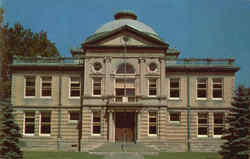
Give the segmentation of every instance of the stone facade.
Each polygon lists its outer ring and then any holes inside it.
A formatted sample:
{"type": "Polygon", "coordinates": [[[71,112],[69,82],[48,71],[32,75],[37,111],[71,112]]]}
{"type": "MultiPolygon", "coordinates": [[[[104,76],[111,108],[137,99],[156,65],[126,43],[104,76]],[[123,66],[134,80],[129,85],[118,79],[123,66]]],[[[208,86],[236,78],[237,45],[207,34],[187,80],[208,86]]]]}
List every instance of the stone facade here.
{"type": "Polygon", "coordinates": [[[62,59],[54,59],[54,64],[38,59],[24,63],[21,58],[15,59],[12,65],[12,104],[16,112],[16,120],[22,131],[24,140],[28,148],[73,151],[77,151],[80,142],[82,151],[87,151],[106,143],[122,142],[127,139],[131,142],[154,145],[163,151],[217,151],[222,141],[216,133],[214,115],[219,112],[226,114],[231,105],[232,95],[234,87],[235,72],[239,69],[232,64],[234,60],[230,59],[178,59],[180,52],[175,49],[171,49],[168,44],[164,42],[149,28],[136,21],[134,14],[121,12],[115,22],[107,25],[116,25],[117,20],[127,24],[100,35],[102,28],[98,29],[98,33],[87,39],[80,50],[72,50],[73,60],[71,64],[58,62],[62,59]],[[71,84],[72,77],[79,77],[83,94],[71,97],[72,88],[80,85],[71,84]],[[200,128],[198,116],[202,112],[207,113],[205,121],[207,124],[205,129],[200,128]],[[206,89],[206,98],[197,98],[198,86],[206,89]],[[48,98],[42,97],[43,89],[47,87],[52,91],[48,98]],[[24,95],[28,86],[32,85],[33,93],[32,97],[24,95]],[[51,78],[51,85],[43,84],[41,79],[46,76],[51,78]],[[220,91],[221,98],[213,98],[216,87],[220,91]],[[31,128],[26,122],[29,112],[31,112],[31,128]],[[78,119],[74,122],[72,112],[79,112],[78,119]],[[41,117],[43,112],[47,112],[49,116],[46,120],[41,117]],[[34,77],[34,81],[30,83],[26,82],[28,76],[34,77]],[[206,84],[197,84],[198,79],[205,79],[206,84]],[[41,131],[47,131],[46,124],[51,125],[44,136],[41,131]],[[177,86],[169,81],[177,80],[177,86]],[[220,83],[216,85],[215,79],[219,79],[220,83]],[[170,91],[176,92],[174,96],[170,91]],[[25,131],[31,131],[28,135],[25,131]],[[221,65],[216,65],[217,61],[221,65]]]}

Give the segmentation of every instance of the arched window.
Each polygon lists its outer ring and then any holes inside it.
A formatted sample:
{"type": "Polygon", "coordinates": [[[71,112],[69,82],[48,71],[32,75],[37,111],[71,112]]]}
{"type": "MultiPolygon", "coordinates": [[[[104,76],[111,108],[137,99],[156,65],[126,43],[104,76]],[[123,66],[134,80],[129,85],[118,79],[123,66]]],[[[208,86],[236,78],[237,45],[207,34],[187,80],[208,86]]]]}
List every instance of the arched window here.
{"type": "Polygon", "coordinates": [[[135,74],[135,70],[133,66],[131,64],[127,63],[123,63],[119,65],[116,73],[119,74],[135,74]]]}

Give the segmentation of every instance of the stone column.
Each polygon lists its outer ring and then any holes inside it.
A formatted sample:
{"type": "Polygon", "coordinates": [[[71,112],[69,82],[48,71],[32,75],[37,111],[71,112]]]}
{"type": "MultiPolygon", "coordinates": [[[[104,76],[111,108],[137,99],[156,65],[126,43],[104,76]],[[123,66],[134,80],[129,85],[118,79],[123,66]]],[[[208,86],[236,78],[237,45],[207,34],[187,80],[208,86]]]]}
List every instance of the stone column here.
{"type": "Polygon", "coordinates": [[[114,128],[113,130],[114,124],[113,113],[111,110],[109,113],[109,142],[112,142],[110,143],[114,142],[114,128]]]}

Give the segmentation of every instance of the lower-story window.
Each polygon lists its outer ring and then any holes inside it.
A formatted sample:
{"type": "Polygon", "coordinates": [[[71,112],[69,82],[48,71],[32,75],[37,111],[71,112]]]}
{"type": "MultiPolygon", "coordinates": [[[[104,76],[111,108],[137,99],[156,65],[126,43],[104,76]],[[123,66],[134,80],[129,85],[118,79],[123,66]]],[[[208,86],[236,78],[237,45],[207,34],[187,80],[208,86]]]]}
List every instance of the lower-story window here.
{"type": "Polygon", "coordinates": [[[149,112],[149,135],[156,136],[157,134],[157,112],[149,112]]]}
{"type": "Polygon", "coordinates": [[[170,121],[171,122],[180,122],[180,118],[181,114],[180,112],[172,112],[168,113],[170,114],[170,119],[169,117],[170,121]]]}
{"type": "Polygon", "coordinates": [[[43,135],[50,135],[51,131],[51,112],[41,112],[40,119],[40,134],[43,135]]]}
{"type": "Polygon", "coordinates": [[[222,112],[218,112],[214,113],[214,134],[215,138],[216,136],[220,137],[223,133],[224,125],[224,113],[222,112]]]}
{"type": "Polygon", "coordinates": [[[100,135],[101,133],[101,112],[93,112],[92,127],[92,134],[95,135],[100,135]]]}
{"type": "Polygon", "coordinates": [[[208,113],[202,112],[203,113],[198,113],[198,136],[201,137],[208,137],[209,129],[209,124],[208,113]]]}
{"type": "Polygon", "coordinates": [[[34,135],[35,129],[35,112],[25,112],[24,127],[24,135],[34,135]]]}

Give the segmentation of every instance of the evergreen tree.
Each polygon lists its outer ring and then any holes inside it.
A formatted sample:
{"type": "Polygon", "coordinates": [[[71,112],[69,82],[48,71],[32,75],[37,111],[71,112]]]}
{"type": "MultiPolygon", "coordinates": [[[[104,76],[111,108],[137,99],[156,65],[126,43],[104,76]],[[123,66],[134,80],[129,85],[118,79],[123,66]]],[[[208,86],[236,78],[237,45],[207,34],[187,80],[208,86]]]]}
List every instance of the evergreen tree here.
{"type": "Polygon", "coordinates": [[[241,86],[235,91],[235,95],[233,98],[232,107],[226,119],[226,122],[229,123],[228,127],[225,129],[224,134],[222,138],[226,140],[226,142],[221,146],[222,150],[219,152],[222,157],[222,159],[248,159],[248,154],[247,156],[248,150],[249,141],[248,138],[248,132],[250,119],[249,116],[249,102],[247,98],[247,96],[246,89],[242,86],[241,86]]]}
{"type": "Polygon", "coordinates": [[[21,138],[21,136],[19,133],[19,129],[17,124],[15,123],[13,113],[12,106],[7,104],[6,104],[4,108],[3,109],[3,116],[1,120],[2,124],[2,134],[0,140],[0,158],[9,159],[21,159],[23,158],[23,154],[20,148],[19,143],[19,138],[21,138]]]}

